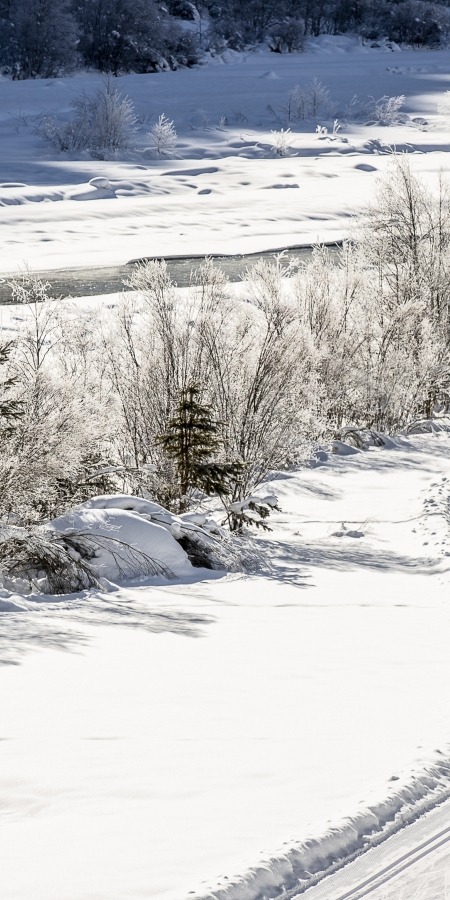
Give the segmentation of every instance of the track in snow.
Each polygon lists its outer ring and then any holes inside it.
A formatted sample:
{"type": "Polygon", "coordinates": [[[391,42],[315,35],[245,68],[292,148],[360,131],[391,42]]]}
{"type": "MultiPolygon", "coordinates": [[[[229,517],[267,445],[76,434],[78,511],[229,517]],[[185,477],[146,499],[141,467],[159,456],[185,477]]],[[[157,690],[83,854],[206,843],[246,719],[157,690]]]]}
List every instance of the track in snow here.
{"type": "Polygon", "coordinates": [[[340,869],[335,874],[325,878],[316,885],[296,895],[291,895],[311,900],[362,900],[410,867],[450,842],[450,824],[436,832],[439,823],[450,822],[450,801],[447,800],[429,813],[391,837],[377,847],[340,869]],[[423,839],[427,831],[429,836],[423,839]]]}
{"type": "Polygon", "coordinates": [[[450,841],[450,826],[438,835],[413,849],[398,860],[372,876],[365,881],[339,896],[336,900],[357,900],[368,895],[394,877],[418,861],[446,843],[450,841]]]}

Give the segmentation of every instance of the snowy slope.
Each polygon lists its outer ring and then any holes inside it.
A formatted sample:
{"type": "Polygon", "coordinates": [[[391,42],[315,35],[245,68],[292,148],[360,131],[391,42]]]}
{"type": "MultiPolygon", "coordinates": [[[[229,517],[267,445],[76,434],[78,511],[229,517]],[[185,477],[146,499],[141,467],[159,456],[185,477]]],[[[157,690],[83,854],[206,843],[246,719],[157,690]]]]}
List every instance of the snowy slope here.
{"type": "Polygon", "coordinates": [[[119,587],[117,591],[38,601],[15,597],[23,612],[1,612],[1,657],[7,664],[0,669],[0,838],[2,849],[2,894],[10,900],[129,900],[143,896],[183,900],[191,890],[205,897],[214,889],[231,900],[279,891],[307,837],[321,838],[332,825],[338,828],[331,841],[310,846],[310,865],[332,846],[336,854],[349,840],[349,815],[360,835],[422,796],[425,803],[450,786],[445,763],[450,751],[449,681],[450,677],[449,539],[448,534],[449,437],[444,433],[399,440],[392,449],[330,458],[308,469],[279,474],[270,486],[281,502],[272,533],[257,539],[272,567],[251,576],[193,573],[180,582],[119,587]]]}
{"type": "Polygon", "coordinates": [[[86,155],[56,154],[33,132],[42,115],[51,115],[63,120],[70,115],[70,103],[84,89],[90,93],[102,85],[100,77],[88,73],[51,81],[0,82],[0,272],[13,272],[26,261],[39,270],[75,265],[124,263],[137,256],[250,252],[316,241],[342,239],[350,216],[366,202],[393,146],[411,153],[419,172],[430,181],[445,166],[449,144],[449,120],[437,114],[437,104],[450,83],[450,50],[425,50],[394,52],[363,46],[357,38],[324,36],[310,42],[305,54],[284,56],[264,50],[243,55],[229,51],[206,60],[206,66],[156,75],[129,75],[118,80],[119,87],[134,101],[139,121],[135,151],[124,152],[113,161],[98,161],[86,155]],[[328,88],[342,126],[336,138],[316,134],[317,123],[333,128],[333,117],[292,124],[291,146],[285,159],[276,156],[272,132],[286,126],[280,109],[296,84],[305,85],[314,75],[328,88]],[[405,124],[385,127],[367,124],[367,116],[354,120],[346,116],[355,91],[362,102],[385,95],[405,95],[405,124]],[[178,134],[177,159],[157,159],[147,131],[162,112],[174,121],[178,134]],[[266,106],[271,105],[279,116],[279,123],[266,106]]]}

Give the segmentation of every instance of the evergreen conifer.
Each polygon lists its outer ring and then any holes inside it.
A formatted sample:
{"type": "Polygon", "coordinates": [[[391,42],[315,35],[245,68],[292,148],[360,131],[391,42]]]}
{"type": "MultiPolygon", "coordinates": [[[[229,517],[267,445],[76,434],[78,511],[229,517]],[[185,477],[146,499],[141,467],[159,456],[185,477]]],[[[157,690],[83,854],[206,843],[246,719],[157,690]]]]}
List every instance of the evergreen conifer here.
{"type": "MultiPolygon", "coordinates": [[[[4,435],[12,433],[13,421],[19,419],[23,413],[22,409],[23,403],[19,400],[7,396],[18,380],[17,377],[12,376],[0,381],[0,430],[4,435]]],[[[8,361],[12,347],[11,341],[0,346],[0,366],[3,366],[8,361]]]]}
{"type": "Polygon", "coordinates": [[[179,507],[181,512],[187,508],[189,491],[194,488],[198,488],[208,495],[217,494],[221,496],[228,495],[232,488],[232,479],[238,477],[242,469],[241,463],[223,463],[214,461],[214,456],[219,450],[222,444],[218,427],[221,423],[214,421],[212,406],[202,403],[200,397],[200,388],[198,384],[190,384],[179,391],[179,401],[173,418],[169,421],[166,433],[160,436],[158,442],[175,465],[180,495],[179,507]]]}

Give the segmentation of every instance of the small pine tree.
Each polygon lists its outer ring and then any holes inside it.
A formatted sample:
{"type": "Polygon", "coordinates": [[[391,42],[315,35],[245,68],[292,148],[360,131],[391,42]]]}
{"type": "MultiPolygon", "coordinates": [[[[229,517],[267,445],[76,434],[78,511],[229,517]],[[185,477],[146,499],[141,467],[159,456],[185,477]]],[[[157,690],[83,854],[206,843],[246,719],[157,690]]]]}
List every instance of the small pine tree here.
{"type": "Polygon", "coordinates": [[[189,491],[194,488],[198,488],[208,495],[217,494],[223,497],[231,492],[231,479],[238,476],[242,467],[240,463],[220,463],[212,460],[222,444],[218,431],[218,422],[214,421],[211,405],[200,402],[200,387],[196,384],[190,384],[179,391],[179,400],[174,416],[168,423],[167,432],[159,437],[158,442],[163,448],[168,457],[174,462],[179,485],[180,499],[179,503],[180,513],[187,508],[189,491]]]}
{"type": "MultiPolygon", "coordinates": [[[[12,388],[17,384],[18,378],[13,376],[0,381],[0,431],[6,436],[12,433],[13,427],[13,422],[21,417],[23,413],[22,407],[23,405],[21,401],[10,397],[8,395],[12,388]]],[[[11,341],[0,346],[0,367],[8,362],[12,347],[11,341]]]]}

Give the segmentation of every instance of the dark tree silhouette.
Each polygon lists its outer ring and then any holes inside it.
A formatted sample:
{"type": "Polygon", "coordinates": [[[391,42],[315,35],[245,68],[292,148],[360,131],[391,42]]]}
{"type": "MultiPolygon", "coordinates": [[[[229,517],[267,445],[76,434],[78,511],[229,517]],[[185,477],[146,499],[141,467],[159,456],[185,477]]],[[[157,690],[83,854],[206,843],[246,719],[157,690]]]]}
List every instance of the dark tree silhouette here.
{"type": "MultiPolygon", "coordinates": [[[[14,376],[10,376],[0,381],[0,430],[4,434],[11,434],[13,427],[13,423],[21,417],[23,405],[21,401],[10,396],[10,392],[18,382],[18,378],[14,376]]],[[[12,341],[0,345],[0,367],[7,363],[12,349],[12,341]]]]}

